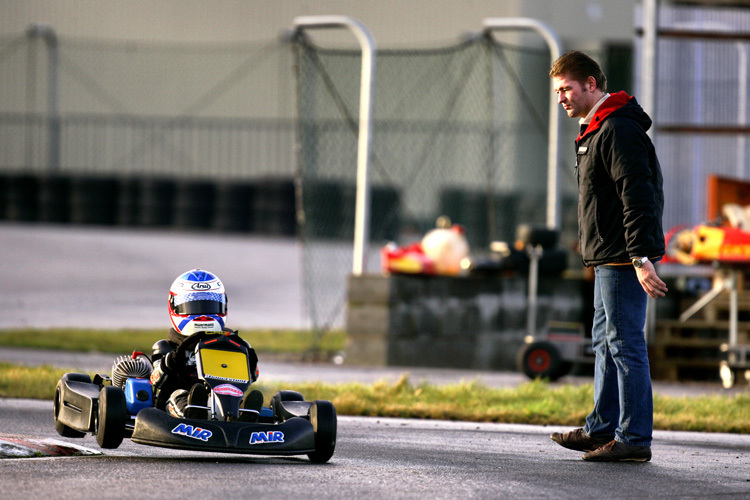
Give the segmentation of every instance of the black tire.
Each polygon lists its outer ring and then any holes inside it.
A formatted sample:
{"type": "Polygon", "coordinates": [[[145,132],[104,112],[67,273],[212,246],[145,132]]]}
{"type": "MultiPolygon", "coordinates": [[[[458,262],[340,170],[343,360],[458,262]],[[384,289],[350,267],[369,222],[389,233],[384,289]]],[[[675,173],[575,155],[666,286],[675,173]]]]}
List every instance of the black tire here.
{"type": "Polygon", "coordinates": [[[335,409],[331,402],[319,400],[313,402],[309,413],[310,421],[313,426],[314,433],[315,451],[307,454],[310,461],[314,463],[326,463],[332,456],[335,449],[337,429],[337,419],[335,409]]]}
{"type": "Polygon", "coordinates": [[[279,390],[275,395],[276,398],[281,401],[305,401],[304,396],[300,393],[296,391],[288,390],[279,390]]]}
{"type": "MultiPolygon", "coordinates": [[[[58,419],[60,411],[63,405],[62,396],[62,387],[63,383],[61,379],[57,384],[55,393],[53,415],[54,427],[60,436],[74,438],[83,438],[87,433],[79,431],[68,426],[59,421],[58,419]]],[[[68,380],[80,381],[90,383],[91,379],[88,375],[80,374],[68,374],[68,380]]]]}
{"type": "Polygon", "coordinates": [[[116,448],[122,443],[125,433],[125,425],[128,416],[124,392],[120,388],[112,386],[104,386],[100,392],[98,401],[97,426],[97,441],[102,448],[116,448]]]}
{"type": "Polygon", "coordinates": [[[274,414],[274,418],[278,421],[282,421],[286,419],[287,412],[282,410],[282,402],[295,401],[305,401],[304,396],[300,393],[296,391],[286,390],[279,390],[272,397],[269,405],[274,414]]]}
{"type": "Polygon", "coordinates": [[[551,230],[545,227],[536,226],[525,224],[520,224],[516,230],[516,240],[520,241],[525,245],[529,245],[534,246],[541,245],[545,250],[554,248],[557,243],[559,236],[559,232],[555,230],[551,230]]]}
{"type": "Polygon", "coordinates": [[[531,379],[548,379],[552,381],[556,380],[566,373],[569,368],[569,364],[562,362],[559,351],[553,344],[545,341],[539,341],[526,344],[519,350],[517,358],[517,365],[518,369],[531,379]]]}

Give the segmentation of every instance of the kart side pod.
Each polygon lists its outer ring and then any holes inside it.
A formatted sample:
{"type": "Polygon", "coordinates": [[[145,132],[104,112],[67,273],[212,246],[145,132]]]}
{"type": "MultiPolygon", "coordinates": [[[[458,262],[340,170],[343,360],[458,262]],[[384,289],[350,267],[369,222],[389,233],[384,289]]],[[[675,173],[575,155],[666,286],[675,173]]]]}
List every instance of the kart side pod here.
{"type": "Polygon", "coordinates": [[[54,404],[56,419],[59,423],[69,428],[84,432],[93,432],[95,428],[95,416],[98,408],[99,386],[92,384],[90,375],[78,373],[66,373],[61,378],[57,385],[54,404]]]}

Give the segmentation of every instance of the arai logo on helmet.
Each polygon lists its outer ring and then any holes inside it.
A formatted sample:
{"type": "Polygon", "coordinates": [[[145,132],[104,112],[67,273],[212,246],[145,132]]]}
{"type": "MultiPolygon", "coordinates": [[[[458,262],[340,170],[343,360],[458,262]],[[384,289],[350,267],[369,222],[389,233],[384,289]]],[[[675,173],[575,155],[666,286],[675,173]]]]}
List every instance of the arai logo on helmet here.
{"type": "Polygon", "coordinates": [[[223,384],[214,388],[214,392],[218,394],[231,396],[238,397],[243,397],[243,392],[239,389],[233,385],[229,384],[223,384]]]}
{"type": "Polygon", "coordinates": [[[211,288],[211,284],[209,283],[193,283],[191,287],[194,290],[210,290],[211,288]]]}

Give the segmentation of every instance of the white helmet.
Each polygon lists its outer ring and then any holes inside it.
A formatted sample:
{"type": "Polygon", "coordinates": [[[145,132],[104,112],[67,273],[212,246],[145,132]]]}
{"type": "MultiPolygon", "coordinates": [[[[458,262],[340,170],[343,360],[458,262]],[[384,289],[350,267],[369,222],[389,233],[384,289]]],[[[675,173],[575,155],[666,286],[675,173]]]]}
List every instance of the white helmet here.
{"type": "Polygon", "coordinates": [[[223,284],[215,274],[204,270],[195,269],[180,275],[171,285],[168,302],[170,316],[173,328],[179,333],[186,337],[200,331],[222,331],[225,324],[227,312],[227,298],[223,284]]]}

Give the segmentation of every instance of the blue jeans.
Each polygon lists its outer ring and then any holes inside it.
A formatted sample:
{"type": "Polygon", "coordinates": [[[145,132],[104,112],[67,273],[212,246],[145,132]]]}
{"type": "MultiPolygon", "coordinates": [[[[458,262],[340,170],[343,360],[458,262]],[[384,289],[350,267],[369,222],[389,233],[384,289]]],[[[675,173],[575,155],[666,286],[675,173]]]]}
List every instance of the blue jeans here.
{"type": "Polygon", "coordinates": [[[651,446],[653,422],[653,401],[647,348],[644,333],[646,314],[647,295],[641,286],[632,266],[597,266],[595,270],[594,319],[592,331],[593,348],[595,353],[594,408],[586,419],[584,431],[589,436],[613,436],[616,440],[631,446],[651,446]]]}

